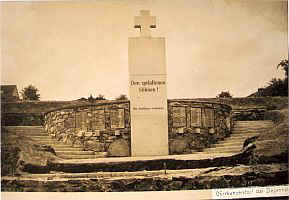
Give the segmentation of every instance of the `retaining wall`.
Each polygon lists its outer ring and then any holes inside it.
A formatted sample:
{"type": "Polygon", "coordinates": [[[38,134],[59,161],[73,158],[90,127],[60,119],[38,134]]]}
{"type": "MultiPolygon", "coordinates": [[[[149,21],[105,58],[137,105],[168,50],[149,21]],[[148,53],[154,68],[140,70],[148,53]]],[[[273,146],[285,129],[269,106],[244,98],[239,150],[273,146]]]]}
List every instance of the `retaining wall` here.
{"type": "MultiPolygon", "coordinates": [[[[73,145],[82,146],[83,149],[106,153],[110,156],[130,156],[130,106],[129,101],[115,101],[75,106],[71,106],[64,108],[56,109],[46,113],[44,119],[44,126],[46,131],[52,136],[63,142],[73,145]]],[[[170,154],[177,154],[190,153],[203,148],[207,147],[230,134],[232,124],[231,111],[230,106],[223,104],[207,102],[201,102],[189,100],[168,100],[168,122],[170,154]]]]}

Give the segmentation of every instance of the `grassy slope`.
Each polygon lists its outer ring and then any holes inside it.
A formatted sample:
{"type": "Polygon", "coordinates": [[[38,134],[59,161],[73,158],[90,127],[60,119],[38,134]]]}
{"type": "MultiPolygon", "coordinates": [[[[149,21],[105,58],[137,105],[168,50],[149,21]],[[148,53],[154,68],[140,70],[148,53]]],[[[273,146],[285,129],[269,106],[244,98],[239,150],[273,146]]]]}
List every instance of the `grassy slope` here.
{"type": "Polygon", "coordinates": [[[44,146],[39,144],[35,141],[25,136],[9,131],[5,130],[5,128],[1,128],[1,169],[2,175],[12,175],[16,173],[22,173],[22,169],[24,165],[46,166],[48,162],[56,161],[61,159],[56,157],[52,149],[48,146],[44,146]]]}
{"type": "Polygon", "coordinates": [[[263,132],[259,136],[251,145],[253,144],[257,147],[253,151],[253,158],[257,163],[283,162],[288,162],[288,109],[284,109],[280,110],[268,111],[264,117],[268,120],[272,120],[275,124],[274,128],[263,132]]]}

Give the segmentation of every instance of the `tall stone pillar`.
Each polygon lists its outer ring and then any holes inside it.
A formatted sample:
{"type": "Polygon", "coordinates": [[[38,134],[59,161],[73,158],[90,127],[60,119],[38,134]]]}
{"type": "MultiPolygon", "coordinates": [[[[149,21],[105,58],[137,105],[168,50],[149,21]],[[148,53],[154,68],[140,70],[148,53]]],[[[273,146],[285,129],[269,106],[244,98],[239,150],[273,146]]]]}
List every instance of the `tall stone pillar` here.
{"type": "Polygon", "coordinates": [[[132,156],[145,156],[168,155],[168,125],[166,77],[165,38],[155,37],[151,37],[150,32],[150,28],[156,28],[156,21],[155,17],[151,16],[149,11],[143,10],[140,16],[135,17],[135,27],[140,29],[140,37],[129,38],[128,52],[129,60],[129,81],[131,124],[131,146],[132,156]]]}

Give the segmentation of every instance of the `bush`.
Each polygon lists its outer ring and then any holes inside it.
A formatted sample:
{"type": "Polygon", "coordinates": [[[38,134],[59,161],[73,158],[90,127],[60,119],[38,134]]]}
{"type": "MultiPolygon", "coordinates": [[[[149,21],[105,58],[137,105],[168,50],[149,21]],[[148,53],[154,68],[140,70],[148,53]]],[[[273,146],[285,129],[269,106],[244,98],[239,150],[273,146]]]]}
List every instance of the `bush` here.
{"type": "Polygon", "coordinates": [[[232,96],[229,91],[222,91],[221,93],[216,96],[216,98],[232,98],[232,96]]]}
{"type": "Polygon", "coordinates": [[[40,94],[38,93],[39,91],[37,88],[32,85],[30,85],[26,87],[21,91],[22,100],[27,101],[39,101],[40,99],[40,94]]]}

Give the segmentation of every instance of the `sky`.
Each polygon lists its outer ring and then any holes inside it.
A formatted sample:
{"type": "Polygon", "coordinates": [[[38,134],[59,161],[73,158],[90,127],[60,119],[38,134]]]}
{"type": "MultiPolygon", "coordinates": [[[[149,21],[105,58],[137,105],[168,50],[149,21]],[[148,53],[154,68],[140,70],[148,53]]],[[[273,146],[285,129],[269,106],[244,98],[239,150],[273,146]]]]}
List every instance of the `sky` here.
{"type": "Polygon", "coordinates": [[[235,97],[245,97],[256,91],[259,87],[264,87],[273,77],[284,78],[284,72],[276,67],[280,60],[288,57],[288,20],[287,1],[263,0],[196,0],[192,1],[184,0],[88,0],[69,2],[1,2],[1,84],[16,84],[19,91],[31,84],[39,89],[42,100],[74,100],[83,97],[103,95],[107,98],[113,99],[121,94],[128,94],[129,89],[128,72],[128,38],[139,36],[138,29],[134,29],[134,16],[138,16],[141,9],[148,9],[157,20],[157,28],[151,31],[153,37],[166,37],[167,90],[168,98],[183,98],[214,97],[222,91],[229,91],[235,97]]]}

